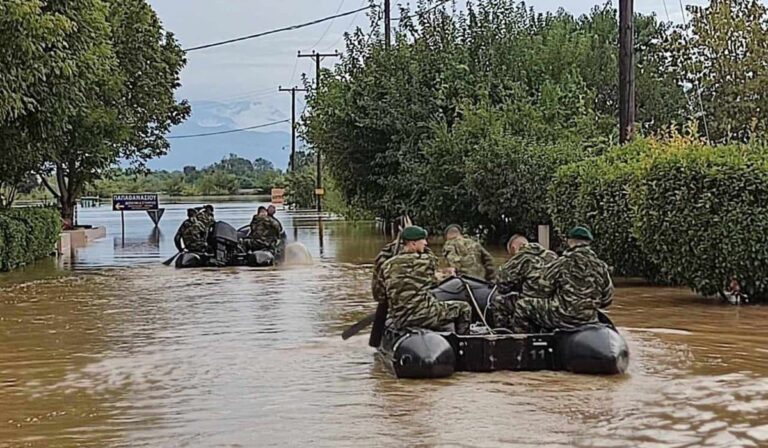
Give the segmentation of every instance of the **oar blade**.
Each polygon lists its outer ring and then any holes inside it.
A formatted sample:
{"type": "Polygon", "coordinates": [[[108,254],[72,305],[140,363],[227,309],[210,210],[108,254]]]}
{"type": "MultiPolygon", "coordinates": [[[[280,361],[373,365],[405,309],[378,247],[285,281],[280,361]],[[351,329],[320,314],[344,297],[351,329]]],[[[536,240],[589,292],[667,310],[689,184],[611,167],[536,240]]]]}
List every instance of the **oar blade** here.
{"type": "Polygon", "coordinates": [[[346,330],[342,334],[342,339],[346,340],[355,335],[370,325],[373,321],[375,317],[376,313],[372,313],[367,316],[358,322],[351,326],[346,330]]]}

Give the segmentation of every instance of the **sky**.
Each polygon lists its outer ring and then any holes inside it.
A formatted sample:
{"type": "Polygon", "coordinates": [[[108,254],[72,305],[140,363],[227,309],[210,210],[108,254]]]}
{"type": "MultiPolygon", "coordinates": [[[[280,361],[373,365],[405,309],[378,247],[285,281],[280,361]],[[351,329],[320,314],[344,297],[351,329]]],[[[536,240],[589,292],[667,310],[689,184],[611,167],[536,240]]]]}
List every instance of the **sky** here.
{"type": "MultiPolygon", "coordinates": [[[[343,33],[358,26],[368,30],[368,19],[364,11],[354,15],[300,29],[224,46],[189,53],[187,65],[182,74],[182,86],[178,95],[194,102],[215,101],[226,103],[242,101],[256,102],[272,112],[268,116],[280,115],[290,118],[290,94],[277,92],[278,86],[288,87],[301,84],[301,74],[306,72],[311,79],[315,75],[312,59],[296,57],[298,51],[310,51],[314,49],[325,52],[344,49],[343,33]]],[[[357,9],[368,4],[366,0],[148,0],[159,15],[166,29],[173,32],[185,48],[305,22],[343,12],[357,9]]],[[[680,22],[682,17],[680,0],[635,0],[635,10],[646,14],[656,13],[660,18],[680,22]]],[[[539,11],[554,11],[561,7],[575,14],[585,13],[601,0],[533,0],[526,3],[539,11]]],[[[242,127],[264,123],[258,111],[238,121],[242,127]]],[[[393,0],[393,5],[402,4],[415,5],[416,0],[393,0]]],[[[709,3],[705,0],[683,0],[683,5],[709,3]]],[[[457,8],[464,8],[467,0],[456,0],[457,8]]],[[[334,60],[326,60],[323,64],[332,64],[334,60]]]]}

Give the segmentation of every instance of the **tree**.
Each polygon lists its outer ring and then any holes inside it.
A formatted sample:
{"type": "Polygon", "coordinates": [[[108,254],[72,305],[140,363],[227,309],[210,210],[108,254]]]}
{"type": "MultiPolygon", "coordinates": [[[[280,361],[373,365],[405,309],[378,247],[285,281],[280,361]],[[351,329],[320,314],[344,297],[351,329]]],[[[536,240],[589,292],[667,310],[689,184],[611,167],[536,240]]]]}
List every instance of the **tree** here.
{"type": "Polygon", "coordinates": [[[666,48],[670,56],[670,62],[680,83],[688,87],[693,110],[698,112],[699,128],[709,134],[709,138],[715,142],[748,142],[753,136],[763,134],[768,128],[768,32],[768,8],[758,0],[712,0],[707,7],[688,6],[691,18],[687,26],[679,26],[666,42],[666,48]]]}
{"type": "MultiPolygon", "coordinates": [[[[616,10],[609,5],[594,8],[588,15],[576,18],[564,11],[541,14],[514,0],[479,0],[468,5],[466,13],[449,14],[422,1],[415,14],[403,8],[395,42],[388,50],[377,31],[370,35],[359,30],[347,37],[347,52],[334,71],[321,71],[321,90],[310,89],[301,131],[305,140],[323,154],[325,166],[347,201],[386,219],[408,210],[422,224],[437,227],[457,220],[476,231],[501,232],[500,222],[511,219],[525,227],[549,221],[542,194],[557,166],[596,154],[610,143],[618,127],[617,82],[618,26],[616,10]]],[[[681,89],[669,72],[661,70],[664,59],[659,42],[668,29],[654,18],[638,15],[635,20],[638,37],[638,81],[645,89],[637,93],[644,129],[656,130],[678,119],[687,106],[681,89]]],[[[372,29],[379,30],[378,16],[373,17],[372,29]]]]}
{"type": "Polygon", "coordinates": [[[274,164],[270,161],[263,158],[258,158],[253,161],[252,165],[254,172],[261,173],[270,171],[274,171],[274,164]]]}
{"type": "Polygon", "coordinates": [[[248,176],[252,174],[254,170],[253,164],[247,159],[243,158],[231,153],[228,158],[225,158],[213,166],[213,168],[222,170],[237,176],[248,176]]]}
{"type": "Polygon", "coordinates": [[[66,220],[72,220],[76,200],[87,184],[103,177],[119,159],[127,160],[140,170],[148,159],[165,154],[169,147],[165,135],[173,125],[179,124],[189,115],[190,109],[185,101],[177,102],[173,93],[179,86],[179,74],[185,62],[183,52],[172,34],[164,31],[155,13],[144,0],[72,1],[55,2],[51,7],[80,25],[78,33],[68,39],[68,45],[75,48],[99,43],[93,55],[102,65],[83,94],[84,101],[81,107],[68,117],[69,128],[63,138],[49,143],[50,157],[47,168],[56,175],[56,187],[46,184],[59,201],[62,217],[66,220]],[[84,26],[83,20],[92,16],[109,19],[100,27],[95,29],[84,26]]]}
{"type": "Polygon", "coordinates": [[[40,139],[53,138],[60,129],[60,121],[54,118],[55,111],[69,110],[77,99],[71,92],[54,87],[72,82],[77,86],[76,69],[77,51],[66,48],[65,37],[74,32],[74,23],[65,16],[45,9],[41,0],[9,0],[0,4],[0,208],[6,208],[12,204],[19,184],[43,164],[44,154],[36,144],[40,139]]]}

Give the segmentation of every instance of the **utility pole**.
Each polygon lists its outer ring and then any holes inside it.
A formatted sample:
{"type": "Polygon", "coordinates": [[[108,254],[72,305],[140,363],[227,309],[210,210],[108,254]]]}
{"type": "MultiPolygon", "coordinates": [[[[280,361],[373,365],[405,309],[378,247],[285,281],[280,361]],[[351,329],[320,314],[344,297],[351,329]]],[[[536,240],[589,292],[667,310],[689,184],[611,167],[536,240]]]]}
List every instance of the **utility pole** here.
{"type": "MultiPolygon", "coordinates": [[[[322,185],[321,156],[319,148],[316,148],[316,189],[317,211],[319,215],[322,211],[322,197],[324,193],[322,185]]],[[[302,54],[300,50],[297,57],[302,58],[312,58],[315,60],[316,70],[316,92],[319,92],[320,84],[320,67],[321,59],[325,57],[340,57],[339,52],[329,53],[319,53],[313,50],[311,54],[302,54]]]]}
{"type": "Polygon", "coordinates": [[[631,140],[634,134],[635,112],[635,79],[634,46],[633,0],[619,0],[619,107],[620,143],[623,144],[631,140]]]}
{"type": "Polygon", "coordinates": [[[287,88],[285,89],[279,86],[278,92],[291,92],[292,102],[292,138],[289,168],[291,172],[294,172],[296,168],[295,156],[296,150],[296,92],[305,92],[308,90],[306,89],[294,87],[289,89],[287,88]]]}
{"type": "Polygon", "coordinates": [[[391,0],[384,0],[384,18],[385,40],[385,46],[388,50],[391,46],[391,0]]]}

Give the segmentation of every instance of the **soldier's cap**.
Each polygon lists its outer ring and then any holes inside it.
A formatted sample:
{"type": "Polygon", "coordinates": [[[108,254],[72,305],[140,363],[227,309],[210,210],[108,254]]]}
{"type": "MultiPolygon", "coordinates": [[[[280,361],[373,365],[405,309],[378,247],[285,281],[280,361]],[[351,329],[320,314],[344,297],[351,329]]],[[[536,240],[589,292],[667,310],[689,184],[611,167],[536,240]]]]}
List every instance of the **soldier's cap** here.
{"type": "Polygon", "coordinates": [[[203,208],[207,210],[212,211],[214,210],[214,207],[210,204],[205,204],[203,208]]]}
{"type": "Polygon", "coordinates": [[[591,241],[593,240],[593,236],[590,230],[583,226],[576,226],[569,231],[567,235],[568,239],[574,239],[578,240],[591,241]]]}
{"type": "Polygon", "coordinates": [[[197,210],[194,208],[188,208],[187,210],[187,214],[188,216],[195,215],[197,214],[197,210]]]}
{"type": "Polygon", "coordinates": [[[427,231],[421,227],[417,226],[407,226],[402,232],[401,236],[402,240],[407,241],[416,241],[424,239],[427,239],[428,235],[427,231]]]}
{"type": "Polygon", "coordinates": [[[455,230],[456,230],[460,233],[463,233],[462,227],[460,225],[456,224],[449,224],[444,230],[444,235],[447,235],[450,231],[455,230]]]}

